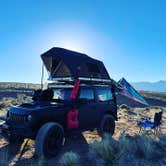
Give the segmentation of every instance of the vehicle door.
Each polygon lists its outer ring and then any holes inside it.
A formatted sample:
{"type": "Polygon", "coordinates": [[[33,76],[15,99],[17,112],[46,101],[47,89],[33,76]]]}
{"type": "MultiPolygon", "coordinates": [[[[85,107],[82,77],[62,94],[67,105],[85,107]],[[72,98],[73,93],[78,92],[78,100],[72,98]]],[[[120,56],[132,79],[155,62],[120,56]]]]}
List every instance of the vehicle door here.
{"type": "Polygon", "coordinates": [[[96,108],[97,110],[95,99],[94,91],[93,87],[81,87],[78,95],[78,100],[79,102],[80,100],[78,109],[79,111],[79,128],[82,130],[90,129],[94,127],[95,122],[96,108]]]}
{"type": "Polygon", "coordinates": [[[96,112],[97,110],[98,119],[98,123],[99,123],[101,119],[106,112],[109,112],[113,114],[115,113],[116,115],[116,104],[113,98],[113,95],[110,87],[96,87],[95,93],[96,93],[97,102],[98,104],[97,108],[96,112]]]}

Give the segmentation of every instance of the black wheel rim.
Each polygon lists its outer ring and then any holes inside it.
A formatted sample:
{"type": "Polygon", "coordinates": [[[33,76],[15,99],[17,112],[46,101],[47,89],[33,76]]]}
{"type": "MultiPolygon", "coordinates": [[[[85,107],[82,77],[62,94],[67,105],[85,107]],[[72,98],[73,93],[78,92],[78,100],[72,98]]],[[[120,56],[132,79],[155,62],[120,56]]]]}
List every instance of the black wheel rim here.
{"type": "Polygon", "coordinates": [[[46,148],[45,146],[46,150],[46,154],[48,154],[48,156],[52,156],[56,155],[60,148],[61,148],[63,140],[63,134],[61,130],[62,129],[56,128],[54,131],[50,132],[50,133],[47,138],[46,141],[46,148]]]}

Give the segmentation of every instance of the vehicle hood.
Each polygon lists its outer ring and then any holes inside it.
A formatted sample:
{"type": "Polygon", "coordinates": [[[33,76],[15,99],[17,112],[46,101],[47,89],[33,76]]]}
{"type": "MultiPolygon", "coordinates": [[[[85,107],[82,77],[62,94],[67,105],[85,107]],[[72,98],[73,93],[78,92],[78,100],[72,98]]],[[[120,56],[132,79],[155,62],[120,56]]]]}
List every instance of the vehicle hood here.
{"type": "Polygon", "coordinates": [[[24,103],[18,106],[14,106],[9,109],[9,113],[10,112],[18,114],[27,115],[33,112],[40,111],[44,111],[48,110],[53,109],[56,111],[57,110],[59,110],[67,106],[65,105],[67,104],[62,103],[58,103],[54,102],[55,103],[47,102],[42,102],[38,101],[36,102],[24,103]]]}

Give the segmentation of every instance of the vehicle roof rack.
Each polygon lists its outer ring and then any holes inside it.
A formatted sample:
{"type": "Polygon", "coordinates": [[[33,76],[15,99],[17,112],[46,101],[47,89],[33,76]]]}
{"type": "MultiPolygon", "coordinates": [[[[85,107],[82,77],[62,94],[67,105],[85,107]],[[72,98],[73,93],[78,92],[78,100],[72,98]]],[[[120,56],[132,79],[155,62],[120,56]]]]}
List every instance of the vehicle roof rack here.
{"type": "Polygon", "coordinates": [[[72,84],[70,85],[74,84],[75,80],[80,80],[81,82],[81,84],[90,84],[88,85],[97,84],[103,84],[108,85],[112,84],[112,79],[105,79],[95,78],[79,77],[76,79],[75,79],[71,77],[64,77],[62,78],[51,78],[47,79],[50,81],[50,84],[72,84]]]}

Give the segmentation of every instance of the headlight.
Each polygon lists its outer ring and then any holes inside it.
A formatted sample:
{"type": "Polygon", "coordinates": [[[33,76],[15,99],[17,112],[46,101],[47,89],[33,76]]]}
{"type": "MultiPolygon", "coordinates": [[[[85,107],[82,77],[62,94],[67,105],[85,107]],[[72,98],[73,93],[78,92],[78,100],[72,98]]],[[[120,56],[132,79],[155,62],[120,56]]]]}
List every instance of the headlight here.
{"type": "Polygon", "coordinates": [[[28,121],[32,121],[32,115],[28,115],[27,119],[28,121]]]}

